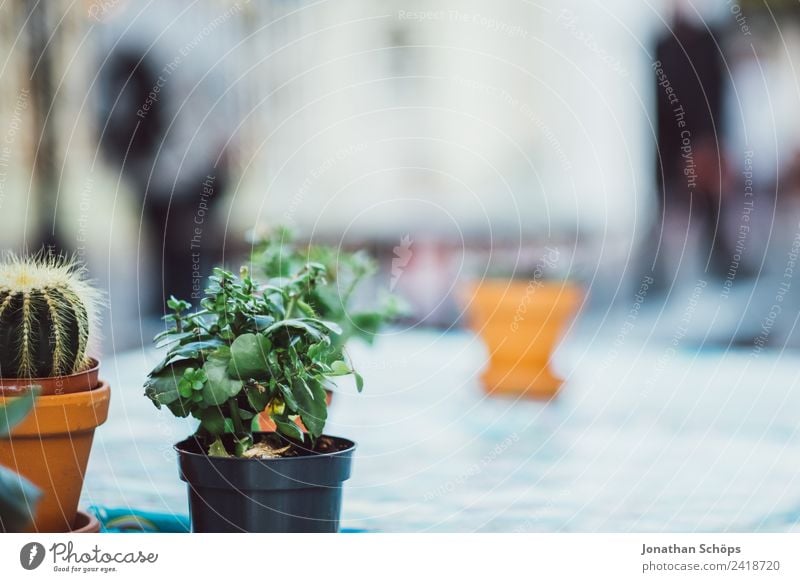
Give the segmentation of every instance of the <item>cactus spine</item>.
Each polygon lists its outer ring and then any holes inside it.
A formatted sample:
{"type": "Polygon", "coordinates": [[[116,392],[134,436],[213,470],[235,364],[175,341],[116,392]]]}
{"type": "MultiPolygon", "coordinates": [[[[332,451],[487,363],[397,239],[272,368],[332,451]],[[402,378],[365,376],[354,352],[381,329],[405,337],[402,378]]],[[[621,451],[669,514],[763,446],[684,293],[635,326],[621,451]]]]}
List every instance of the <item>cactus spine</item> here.
{"type": "Polygon", "coordinates": [[[46,255],[22,258],[9,254],[0,265],[0,378],[29,378],[62,376],[86,370],[90,362],[87,353],[96,315],[97,293],[83,278],[83,270],[71,261],[46,255]]]}

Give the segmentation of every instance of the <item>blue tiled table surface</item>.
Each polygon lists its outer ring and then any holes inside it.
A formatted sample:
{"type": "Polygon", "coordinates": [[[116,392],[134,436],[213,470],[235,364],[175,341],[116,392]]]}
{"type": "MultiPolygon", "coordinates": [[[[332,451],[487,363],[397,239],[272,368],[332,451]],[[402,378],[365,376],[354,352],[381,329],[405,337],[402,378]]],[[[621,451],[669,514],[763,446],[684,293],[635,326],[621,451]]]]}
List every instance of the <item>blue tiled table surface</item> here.
{"type": "MultiPolygon", "coordinates": [[[[479,376],[488,355],[477,337],[465,332],[414,331],[382,337],[372,350],[355,344],[350,351],[366,380],[365,392],[357,394],[352,384],[342,383],[335,396],[326,432],[358,441],[353,476],[345,485],[342,525],[345,529],[376,531],[620,531],[800,531],[800,461],[798,357],[787,352],[709,351],[652,343],[611,348],[611,339],[584,341],[574,337],[563,343],[553,360],[556,368],[567,380],[557,400],[547,403],[511,398],[488,398],[480,389],[479,376]]],[[[155,351],[135,351],[104,360],[102,374],[113,386],[109,421],[97,431],[81,504],[129,508],[186,515],[186,487],[179,479],[172,444],[194,430],[192,420],[172,418],[166,410],[157,411],[142,394],[143,377],[159,358],[155,351]]]]}

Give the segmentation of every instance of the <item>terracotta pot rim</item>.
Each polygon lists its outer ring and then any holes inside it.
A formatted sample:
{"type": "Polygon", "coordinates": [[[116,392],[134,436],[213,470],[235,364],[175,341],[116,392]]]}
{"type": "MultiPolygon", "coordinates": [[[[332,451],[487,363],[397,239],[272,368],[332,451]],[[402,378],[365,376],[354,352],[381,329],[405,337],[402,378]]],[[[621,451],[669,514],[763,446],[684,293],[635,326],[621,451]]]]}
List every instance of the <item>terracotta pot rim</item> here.
{"type": "MultiPolygon", "coordinates": [[[[67,394],[38,396],[32,412],[4,438],[8,439],[27,438],[39,438],[44,439],[72,433],[90,432],[104,423],[107,418],[111,392],[109,383],[102,380],[94,390],[67,394]]],[[[0,395],[0,402],[9,397],[0,395]]]]}
{"type": "Polygon", "coordinates": [[[17,396],[23,394],[33,387],[39,387],[41,396],[61,396],[74,393],[87,392],[95,389],[102,384],[98,378],[100,362],[97,358],[90,358],[90,363],[86,370],[62,376],[31,378],[6,378],[0,377],[0,396],[17,396]]]}
{"type": "MultiPolygon", "coordinates": [[[[41,395],[36,398],[36,406],[63,406],[88,399],[93,399],[99,396],[104,396],[106,392],[110,391],[110,384],[104,380],[100,380],[95,388],[86,391],[62,394],[53,394],[41,395]]],[[[0,399],[8,397],[0,394],[0,399]]]]}
{"type": "MultiPolygon", "coordinates": [[[[471,279],[467,281],[467,284],[474,287],[484,284],[492,284],[527,285],[530,281],[532,277],[517,277],[487,276],[480,279],[471,279]]],[[[574,278],[552,278],[544,277],[536,280],[545,285],[578,286],[581,286],[579,280],[574,278]]]]}
{"type": "MultiPolygon", "coordinates": [[[[527,279],[506,279],[498,278],[496,279],[486,278],[487,279],[471,281],[464,285],[462,293],[468,298],[481,293],[497,293],[503,290],[506,294],[526,291],[531,285],[531,280],[527,279]]],[[[567,279],[544,279],[535,281],[536,285],[536,290],[559,291],[564,294],[577,292],[583,294],[585,288],[580,282],[567,279]]]]}
{"type": "Polygon", "coordinates": [[[68,533],[97,533],[101,530],[101,525],[99,521],[92,513],[78,509],[73,528],[68,533]]]}

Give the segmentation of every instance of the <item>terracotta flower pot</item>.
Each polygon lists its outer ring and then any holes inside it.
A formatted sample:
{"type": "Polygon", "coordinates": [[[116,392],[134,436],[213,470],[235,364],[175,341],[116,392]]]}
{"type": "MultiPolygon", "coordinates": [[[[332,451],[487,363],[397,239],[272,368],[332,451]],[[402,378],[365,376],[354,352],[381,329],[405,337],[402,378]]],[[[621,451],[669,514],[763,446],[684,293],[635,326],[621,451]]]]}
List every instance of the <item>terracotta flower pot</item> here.
{"type": "Polygon", "coordinates": [[[101,529],[101,525],[98,519],[91,513],[83,511],[78,511],[72,527],[69,533],[99,533],[101,529]]]}
{"type": "Polygon", "coordinates": [[[548,399],[556,395],[563,381],[550,370],[550,358],[565,329],[576,313],[584,297],[583,290],[575,284],[565,281],[551,282],[537,281],[485,280],[471,288],[466,295],[468,319],[472,329],[482,337],[489,351],[489,363],[482,376],[483,387],[490,393],[501,393],[548,399]]]}
{"type": "MultiPolygon", "coordinates": [[[[6,438],[0,439],[0,463],[27,478],[42,491],[42,497],[38,504],[32,521],[31,530],[41,532],[64,532],[73,530],[76,525],[77,508],[95,429],[106,420],[109,406],[110,390],[108,383],[102,382],[95,389],[67,394],[44,395],[37,398],[34,409],[6,438]]],[[[0,395],[0,404],[9,397],[0,395]]]]}
{"type": "Polygon", "coordinates": [[[65,376],[42,378],[0,378],[0,396],[11,396],[18,395],[32,388],[38,389],[40,396],[68,394],[92,390],[99,385],[98,377],[99,369],[99,362],[93,358],[89,368],[82,372],[65,376]]]}

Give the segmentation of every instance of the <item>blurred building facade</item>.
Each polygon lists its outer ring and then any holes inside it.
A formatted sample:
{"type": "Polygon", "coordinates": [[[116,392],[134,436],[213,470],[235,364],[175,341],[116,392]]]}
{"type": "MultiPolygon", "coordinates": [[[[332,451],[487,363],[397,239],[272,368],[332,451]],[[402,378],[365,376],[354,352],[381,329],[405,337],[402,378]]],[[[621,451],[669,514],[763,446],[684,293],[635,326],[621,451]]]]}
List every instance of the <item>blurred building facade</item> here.
{"type": "MultiPolygon", "coordinates": [[[[209,237],[224,256],[240,256],[246,249],[244,232],[261,225],[290,224],[306,236],[379,245],[390,250],[406,237],[420,242],[432,276],[464,277],[463,249],[556,241],[581,257],[594,294],[614,300],[653,230],[658,188],[652,172],[656,150],[654,40],[669,27],[675,2],[504,2],[394,0],[378,3],[356,0],[336,2],[222,0],[159,4],[118,0],[89,0],[73,5],[50,4],[38,17],[48,34],[30,32],[30,4],[16,0],[0,6],[0,80],[0,237],[5,248],[37,247],[44,232],[58,232],[64,247],[84,258],[107,289],[117,317],[137,321],[135,294],[155,281],[160,265],[146,251],[164,243],[142,226],[142,186],[127,178],[101,145],[103,112],[116,105],[102,91],[114,53],[136,40],[177,100],[168,111],[159,164],[177,185],[184,167],[214,165],[224,157],[227,174],[209,237]],[[49,63],[44,103],[31,81],[49,63]]],[[[781,18],[779,35],[769,12],[749,4],[693,2],[695,19],[719,31],[726,76],[721,143],[733,174],[740,177],[750,150],[761,194],[759,221],[763,224],[743,250],[757,267],[771,240],[792,239],[794,212],[778,212],[777,183],[792,184],[791,162],[797,152],[797,76],[790,58],[800,41],[800,26],[794,17],[781,18]],[[786,220],[786,228],[775,231],[775,221],[786,220]]],[[[691,232],[661,230],[667,261],[703,271],[703,261],[681,249],[691,248],[691,232]]],[[[735,248],[740,207],[720,202],[719,233],[735,248]]],[[[197,187],[197,209],[179,211],[190,222],[201,209],[202,188],[197,187]]]]}

